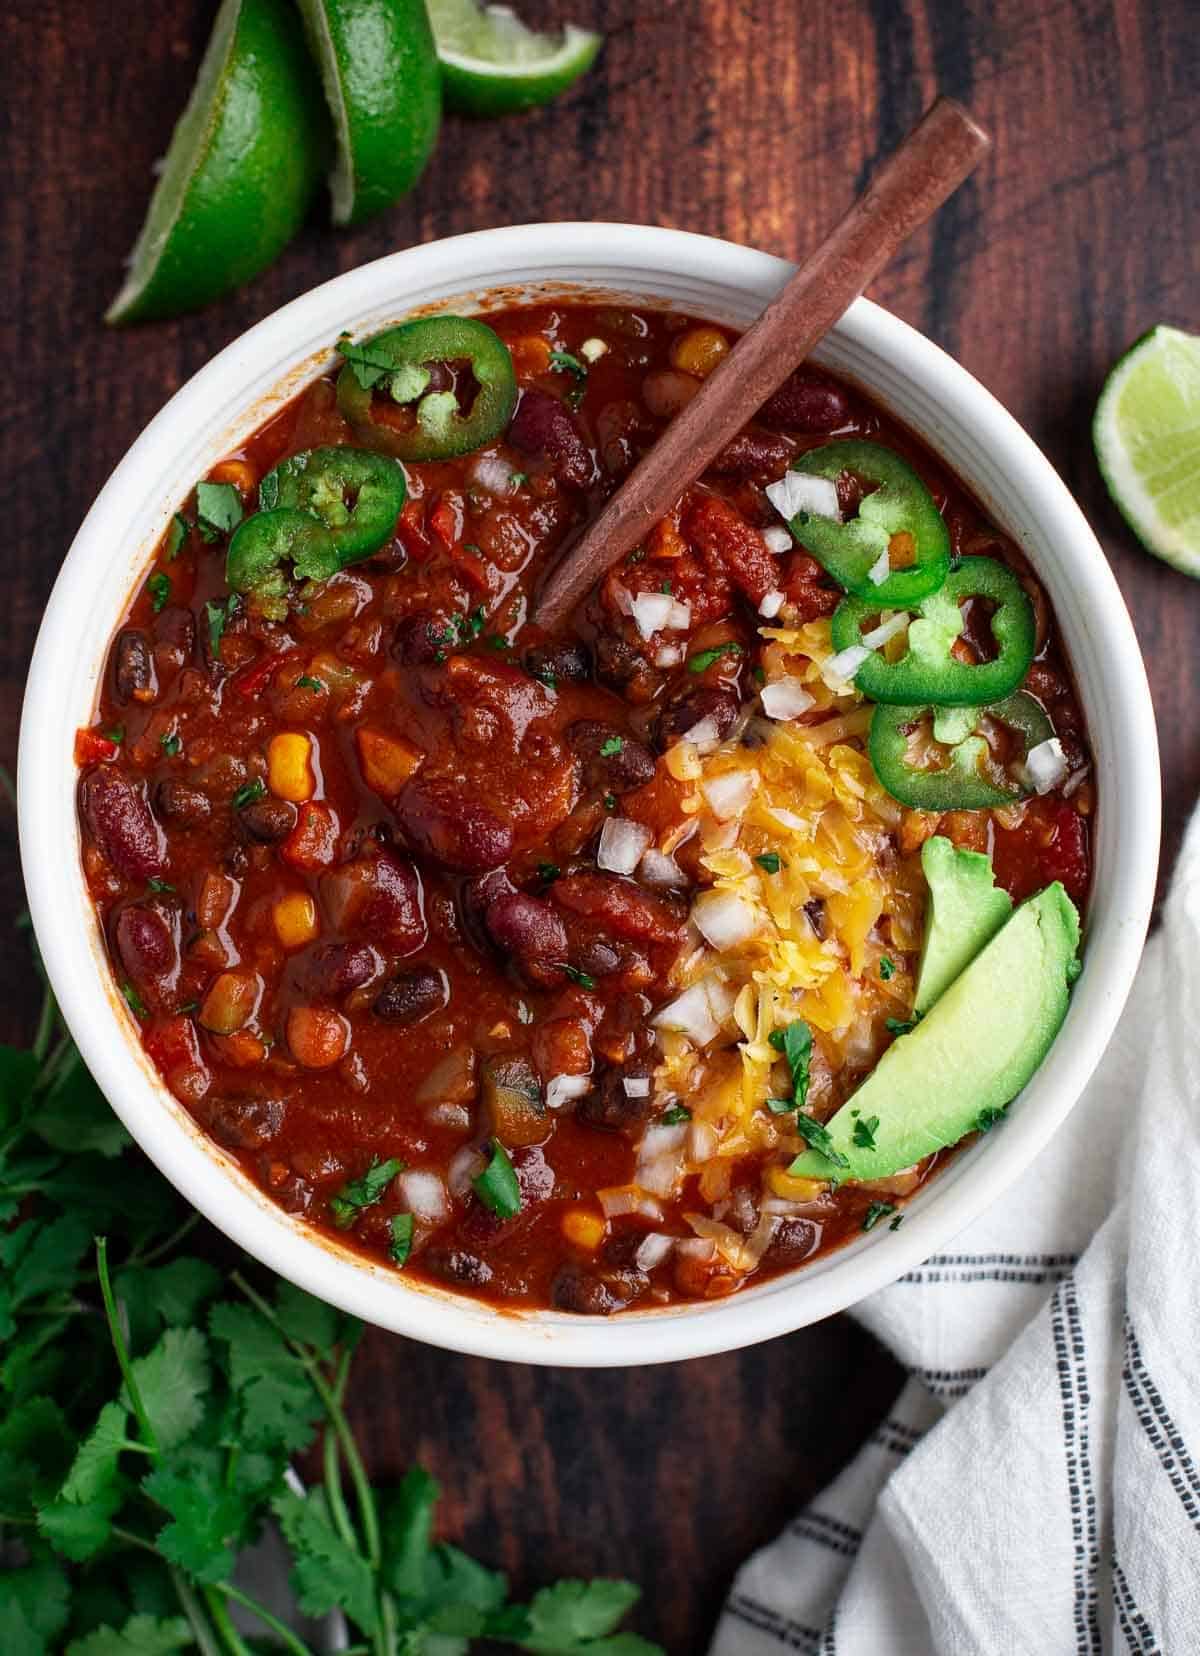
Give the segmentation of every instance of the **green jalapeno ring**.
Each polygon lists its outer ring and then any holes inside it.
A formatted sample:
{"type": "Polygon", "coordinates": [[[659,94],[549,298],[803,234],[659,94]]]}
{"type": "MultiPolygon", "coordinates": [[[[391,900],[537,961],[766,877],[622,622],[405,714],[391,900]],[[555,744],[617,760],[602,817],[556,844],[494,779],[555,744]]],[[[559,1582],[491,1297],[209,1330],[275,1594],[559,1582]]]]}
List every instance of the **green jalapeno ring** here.
{"type": "Polygon", "coordinates": [[[337,378],[337,405],[362,438],[376,448],[410,463],[451,458],[477,450],[505,430],[516,405],[517,387],[510,351],[494,330],[476,319],[449,315],[414,320],[387,331],[353,348],[363,353],[368,377],[400,404],[414,404],[414,425],[407,431],[393,429],[373,418],[373,389],[363,385],[355,358],[349,359],[337,378]],[[467,361],[479,388],[467,414],[460,414],[456,399],[451,392],[428,392],[428,364],[467,361]]]}
{"type": "MultiPolygon", "coordinates": [[[[969,557],[949,573],[940,589],[911,605],[917,615],[908,628],[908,651],[897,661],[889,662],[873,651],[853,675],[856,688],[873,701],[897,705],[983,705],[1001,700],[1022,684],[1034,657],[1036,626],[1033,607],[1018,577],[1004,565],[985,557],[969,557]],[[989,624],[999,651],[995,659],[977,664],[960,662],[949,653],[964,624],[960,604],[971,598],[985,599],[996,605],[989,624]]],[[[837,653],[862,644],[863,624],[880,612],[880,600],[848,596],[836,609],[831,622],[832,642],[837,653]]]]}
{"type": "Polygon", "coordinates": [[[950,569],[951,550],[948,529],[933,497],[915,470],[891,450],[868,440],[846,439],[826,444],[795,459],[791,470],[835,481],[845,471],[878,486],[863,497],[856,516],[845,523],[807,513],[797,514],[788,525],[794,537],[841,584],[852,593],[891,608],[905,607],[941,587],[950,569]],[[872,581],[869,573],[887,553],[893,536],[904,531],[911,535],[916,549],[912,566],[893,570],[879,584],[872,581]]]}
{"type": "Polygon", "coordinates": [[[1008,789],[988,779],[980,768],[989,751],[985,737],[977,733],[981,719],[988,718],[1008,727],[1022,739],[1023,749],[1019,763],[1023,764],[1032,748],[1054,736],[1053,725],[1039,703],[1028,693],[1019,691],[999,702],[983,707],[941,708],[927,704],[908,706],[880,704],[875,707],[868,739],[868,753],[879,781],[891,796],[910,808],[934,812],[984,809],[1012,804],[1029,793],[1029,788],[1015,777],[1008,789]],[[928,714],[933,713],[933,735],[947,746],[947,763],[938,769],[923,769],[908,763],[909,732],[928,714]]]}
{"type": "Polygon", "coordinates": [[[286,616],[288,579],[280,565],[291,562],[296,579],[325,580],[341,567],[333,538],[324,524],[306,512],[283,508],[255,513],[241,522],[230,540],[226,558],[226,583],[232,591],[251,596],[257,609],[270,619],[279,620],[286,616]]]}
{"type": "Polygon", "coordinates": [[[280,506],[302,512],[319,521],[331,536],[339,569],[371,555],[391,537],[408,492],[403,467],[392,458],[360,449],[336,446],[304,451],[280,463],[262,479],[259,489],[260,508],[270,513],[280,506]]]}

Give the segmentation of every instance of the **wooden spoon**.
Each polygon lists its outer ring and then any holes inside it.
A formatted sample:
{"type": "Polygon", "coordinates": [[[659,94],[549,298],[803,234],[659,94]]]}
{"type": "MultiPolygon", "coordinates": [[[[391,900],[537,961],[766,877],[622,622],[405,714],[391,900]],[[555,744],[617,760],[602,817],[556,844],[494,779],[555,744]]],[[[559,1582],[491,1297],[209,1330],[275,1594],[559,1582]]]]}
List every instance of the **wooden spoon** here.
{"type": "Polygon", "coordinates": [[[784,380],[893,256],[902,243],[952,194],[991,146],[989,137],[957,101],[939,97],[863,193],[681,411],[545,581],[533,618],[540,627],[554,629],[612,565],[633,550],[784,380]]]}

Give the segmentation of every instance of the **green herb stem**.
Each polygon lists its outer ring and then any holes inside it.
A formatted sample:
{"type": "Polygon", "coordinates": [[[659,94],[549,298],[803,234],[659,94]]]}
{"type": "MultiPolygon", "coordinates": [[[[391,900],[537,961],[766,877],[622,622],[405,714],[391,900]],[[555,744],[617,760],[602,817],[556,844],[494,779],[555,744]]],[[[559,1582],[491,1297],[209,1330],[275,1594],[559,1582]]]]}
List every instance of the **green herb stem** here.
{"type": "Polygon", "coordinates": [[[280,1620],[258,1601],[231,1583],[222,1582],[209,1589],[209,1594],[217,1594],[239,1605],[277,1636],[284,1648],[295,1656],[313,1656],[311,1649],[280,1620]]]}
{"type": "Polygon", "coordinates": [[[250,1648],[241,1637],[232,1620],[225,1600],[215,1587],[209,1586],[204,1588],[203,1595],[210,1617],[230,1656],[253,1656],[250,1648]]]}
{"type": "Polygon", "coordinates": [[[50,1050],[57,1016],[57,1004],[53,993],[48,984],[45,989],[37,1026],[32,1043],[32,1051],[40,1068],[45,1062],[50,1050]]]}
{"type": "Polygon", "coordinates": [[[97,1237],[96,1242],[97,1270],[103,1303],[111,1340],[143,1441],[156,1458],[159,1452],[158,1442],[144,1405],[133,1370],[124,1333],[120,1325],[117,1306],[110,1279],[107,1257],[107,1237],[97,1237]]]}
{"type": "Polygon", "coordinates": [[[197,1595],[181,1573],[172,1566],[169,1570],[171,1582],[184,1614],[191,1628],[197,1646],[202,1656],[222,1656],[221,1648],[214,1638],[211,1623],[197,1595]]]}

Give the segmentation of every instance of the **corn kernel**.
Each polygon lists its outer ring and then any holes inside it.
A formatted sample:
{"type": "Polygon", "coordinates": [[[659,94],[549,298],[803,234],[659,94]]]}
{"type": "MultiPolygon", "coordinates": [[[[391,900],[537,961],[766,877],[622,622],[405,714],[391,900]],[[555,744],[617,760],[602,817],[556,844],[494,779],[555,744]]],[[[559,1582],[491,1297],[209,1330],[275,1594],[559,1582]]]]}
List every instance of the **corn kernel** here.
{"type": "Polygon", "coordinates": [[[786,1167],[780,1165],[772,1167],[767,1171],[767,1182],[773,1194],[781,1199],[798,1202],[807,1202],[816,1200],[828,1189],[827,1182],[788,1175],[786,1167]]]}
{"type": "Polygon", "coordinates": [[[424,762],[425,753],[402,737],[363,726],[355,734],[361,770],[365,781],[370,788],[384,798],[394,797],[424,762]]]}
{"type": "Polygon", "coordinates": [[[728,341],[722,333],[711,327],[699,327],[688,330],[673,341],[670,354],[673,365],[680,370],[700,378],[706,377],[729,351],[728,341]]]}
{"type": "Polygon", "coordinates": [[[315,939],[320,931],[315,901],[308,893],[293,892],[278,900],[274,905],[273,918],[276,935],[284,948],[293,949],[301,947],[315,939]]]}
{"type": "Polygon", "coordinates": [[[585,1209],[578,1208],[570,1210],[564,1215],[561,1226],[562,1232],[567,1241],[588,1252],[596,1252],[603,1242],[606,1232],[606,1223],[602,1216],[585,1209]]]}
{"type": "Polygon", "coordinates": [[[267,749],[267,780],[270,791],[277,797],[297,804],[309,801],[315,790],[315,781],[310,761],[312,750],[312,740],[303,733],[283,732],[272,737],[267,749]]]}
{"type": "Polygon", "coordinates": [[[665,762],[668,772],[679,781],[688,781],[697,779],[704,773],[696,743],[683,739],[672,745],[665,754],[665,762]]]}

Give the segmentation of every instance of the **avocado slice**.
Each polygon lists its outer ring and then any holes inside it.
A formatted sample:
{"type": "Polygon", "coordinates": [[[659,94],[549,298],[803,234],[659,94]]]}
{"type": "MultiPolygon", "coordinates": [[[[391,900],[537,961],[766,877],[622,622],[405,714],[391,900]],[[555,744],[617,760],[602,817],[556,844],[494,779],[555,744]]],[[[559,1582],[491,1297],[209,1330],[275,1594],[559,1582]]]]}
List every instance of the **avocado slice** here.
{"type": "Polygon", "coordinates": [[[954,1143],[977,1128],[989,1126],[1026,1084],[1048,1051],[1066,1013],[1069,988],[1078,972],[1079,915],[1061,883],[1055,882],[1021,905],[914,1029],[895,1040],[868,1078],[825,1125],[834,1150],[845,1162],[837,1165],[817,1149],[803,1151],[789,1171],[806,1178],[861,1182],[887,1177],[954,1143]],[[873,1139],[873,1147],[855,1142],[855,1127],[879,1119],[857,1137],[873,1139]]]}
{"type": "Polygon", "coordinates": [[[922,868],[929,887],[925,932],[914,1000],[915,1011],[924,1014],[1006,922],[1013,908],[1010,895],[995,886],[991,858],[978,852],[957,849],[947,837],[935,836],[926,841],[921,852],[922,868]]]}

